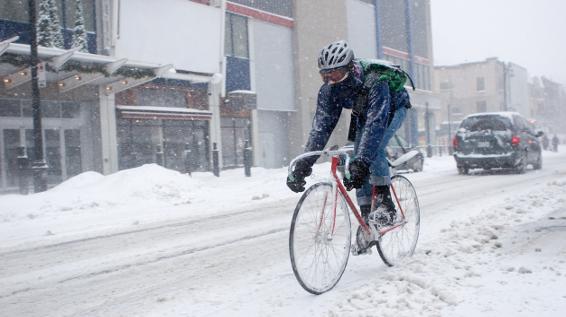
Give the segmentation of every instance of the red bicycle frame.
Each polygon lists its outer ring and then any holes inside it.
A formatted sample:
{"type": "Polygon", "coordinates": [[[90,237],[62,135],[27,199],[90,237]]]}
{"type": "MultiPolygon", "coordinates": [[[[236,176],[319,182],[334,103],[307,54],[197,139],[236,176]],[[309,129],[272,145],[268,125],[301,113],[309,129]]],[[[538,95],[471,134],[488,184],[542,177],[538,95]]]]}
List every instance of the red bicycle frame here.
{"type": "MultiPolygon", "coordinates": [[[[337,168],[341,159],[337,156],[333,156],[331,160],[331,173],[335,180],[337,188],[346,200],[347,203],[360,225],[366,234],[371,234],[371,230],[362,217],[356,205],[352,200],[349,195],[340,178],[337,174],[337,168]]],[[[390,186],[401,214],[402,221],[392,226],[379,229],[379,234],[380,236],[386,233],[399,227],[403,224],[405,218],[403,210],[396,192],[393,186],[390,186]]],[[[333,210],[333,228],[332,232],[334,232],[334,227],[336,214],[336,210],[337,204],[335,203],[333,210]]],[[[372,191],[372,202],[376,199],[376,195],[375,191],[372,191]]],[[[337,201],[337,196],[338,192],[336,192],[335,202],[338,202],[337,201]]],[[[326,198],[325,200],[325,206],[326,204],[326,198]]]]}

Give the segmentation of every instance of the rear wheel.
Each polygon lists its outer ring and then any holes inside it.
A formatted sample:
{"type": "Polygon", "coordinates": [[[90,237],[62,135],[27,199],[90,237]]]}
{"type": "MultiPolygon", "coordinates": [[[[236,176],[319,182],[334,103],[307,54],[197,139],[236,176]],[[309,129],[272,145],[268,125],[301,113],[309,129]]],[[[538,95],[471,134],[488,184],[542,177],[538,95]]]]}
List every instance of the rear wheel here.
{"type": "Polygon", "coordinates": [[[386,265],[390,266],[394,265],[404,258],[410,256],[414,253],[418,238],[420,229],[420,209],[415,189],[408,179],[401,175],[397,175],[392,178],[391,188],[393,196],[397,209],[397,219],[404,222],[401,225],[383,235],[379,240],[377,244],[377,249],[380,256],[386,265]]]}
{"type": "Polygon", "coordinates": [[[289,239],[289,247],[291,262],[294,274],[300,284],[306,291],[317,295],[332,289],[339,281],[346,267],[350,252],[351,234],[351,225],[349,215],[349,208],[340,192],[335,193],[339,197],[334,197],[332,184],[324,182],[311,186],[303,195],[296,206],[292,220],[289,239]],[[334,201],[336,201],[336,209],[334,209],[334,201]]]}
{"type": "Polygon", "coordinates": [[[458,171],[458,174],[463,175],[467,175],[469,172],[469,168],[466,166],[459,166],[457,167],[458,171]]]}
{"type": "Polygon", "coordinates": [[[527,166],[527,155],[524,151],[519,162],[514,169],[517,174],[524,174],[527,166]]]}

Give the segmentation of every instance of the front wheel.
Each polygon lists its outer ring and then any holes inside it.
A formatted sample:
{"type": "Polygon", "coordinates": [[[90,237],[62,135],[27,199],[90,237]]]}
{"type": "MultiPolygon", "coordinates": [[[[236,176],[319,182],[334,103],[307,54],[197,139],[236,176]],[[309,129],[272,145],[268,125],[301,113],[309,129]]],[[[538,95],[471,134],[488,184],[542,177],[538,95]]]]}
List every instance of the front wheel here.
{"type": "Polygon", "coordinates": [[[344,198],[340,192],[334,192],[332,183],[322,182],[309,187],[299,201],[295,209],[292,220],[289,239],[289,247],[291,262],[294,274],[300,284],[306,291],[317,295],[330,290],[337,284],[345,270],[350,253],[351,233],[351,225],[349,215],[349,209],[344,198]]]}
{"type": "Polygon", "coordinates": [[[397,221],[401,223],[398,227],[386,233],[378,240],[377,249],[380,256],[386,265],[390,266],[394,265],[404,258],[412,255],[416,247],[420,229],[420,209],[416,192],[412,184],[406,177],[399,175],[394,175],[391,180],[391,188],[392,194],[397,210],[397,221]]]}

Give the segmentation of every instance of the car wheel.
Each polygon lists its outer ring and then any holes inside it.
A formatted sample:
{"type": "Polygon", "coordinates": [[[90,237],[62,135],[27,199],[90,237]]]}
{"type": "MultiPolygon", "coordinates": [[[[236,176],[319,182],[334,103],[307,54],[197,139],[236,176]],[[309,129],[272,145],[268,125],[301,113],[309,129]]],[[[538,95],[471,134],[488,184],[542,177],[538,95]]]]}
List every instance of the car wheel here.
{"type": "Polygon", "coordinates": [[[469,172],[469,168],[466,166],[459,166],[458,169],[458,174],[463,175],[467,175],[469,172]]]}
{"type": "Polygon", "coordinates": [[[424,158],[420,157],[415,161],[415,163],[413,165],[413,171],[416,172],[421,172],[423,169],[424,162],[424,158]]]}
{"type": "Polygon", "coordinates": [[[542,156],[541,152],[539,152],[536,162],[533,164],[533,168],[536,170],[541,169],[542,167],[542,156]]]}
{"type": "Polygon", "coordinates": [[[519,163],[516,165],[514,169],[517,174],[524,174],[527,166],[527,157],[526,153],[523,153],[519,163]]]}

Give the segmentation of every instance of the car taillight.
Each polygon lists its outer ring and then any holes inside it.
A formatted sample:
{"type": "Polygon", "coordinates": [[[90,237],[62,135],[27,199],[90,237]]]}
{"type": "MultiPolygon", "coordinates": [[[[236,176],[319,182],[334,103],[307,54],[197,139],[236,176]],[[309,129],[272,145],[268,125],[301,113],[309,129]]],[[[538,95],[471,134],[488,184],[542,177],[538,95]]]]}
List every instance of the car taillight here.
{"type": "Polygon", "coordinates": [[[520,142],[520,137],[516,136],[513,136],[511,140],[511,144],[514,145],[518,145],[520,142]]]}
{"type": "Polygon", "coordinates": [[[459,145],[459,142],[456,136],[455,136],[452,141],[453,149],[457,149],[459,145]]]}

